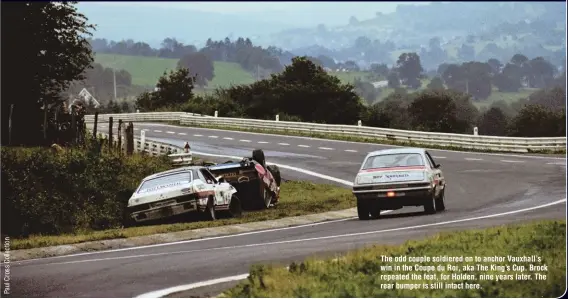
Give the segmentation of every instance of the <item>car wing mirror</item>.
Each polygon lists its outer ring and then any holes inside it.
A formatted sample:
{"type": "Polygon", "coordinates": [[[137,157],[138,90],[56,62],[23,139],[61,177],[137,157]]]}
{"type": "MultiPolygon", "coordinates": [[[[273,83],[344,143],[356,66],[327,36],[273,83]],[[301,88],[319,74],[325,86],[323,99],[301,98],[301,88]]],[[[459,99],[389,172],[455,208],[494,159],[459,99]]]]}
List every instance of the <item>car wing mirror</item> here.
{"type": "Polygon", "coordinates": [[[440,164],[436,164],[435,167],[437,169],[438,169],[442,166],[440,164]]]}
{"type": "Polygon", "coordinates": [[[225,182],[225,180],[223,176],[220,176],[216,177],[216,180],[221,183],[221,182],[225,182]]]}

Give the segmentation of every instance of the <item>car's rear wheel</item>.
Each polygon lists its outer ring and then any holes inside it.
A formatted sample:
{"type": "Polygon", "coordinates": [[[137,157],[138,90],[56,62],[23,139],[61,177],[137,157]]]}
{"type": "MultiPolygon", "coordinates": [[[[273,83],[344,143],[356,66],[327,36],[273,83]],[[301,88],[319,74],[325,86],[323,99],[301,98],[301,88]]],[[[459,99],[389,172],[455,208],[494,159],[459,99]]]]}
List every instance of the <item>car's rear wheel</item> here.
{"type": "Polygon", "coordinates": [[[380,217],[381,211],[380,207],[372,207],[370,210],[370,214],[372,219],[378,219],[380,217]]]}
{"type": "Polygon", "coordinates": [[[444,211],[445,209],[445,186],[444,189],[443,189],[438,197],[437,199],[436,197],[436,210],[439,211],[444,211]]]}
{"type": "Polygon", "coordinates": [[[357,199],[357,208],[358,218],[361,220],[369,220],[370,218],[370,214],[368,201],[367,201],[363,199],[357,199]]]}
{"type": "Polygon", "coordinates": [[[424,209],[427,214],[435,214],[436,212],[436,199],[435,194],[431,194],[433,195],[431,197],[426,199],[426,201],[424,205],[424,209]]]}

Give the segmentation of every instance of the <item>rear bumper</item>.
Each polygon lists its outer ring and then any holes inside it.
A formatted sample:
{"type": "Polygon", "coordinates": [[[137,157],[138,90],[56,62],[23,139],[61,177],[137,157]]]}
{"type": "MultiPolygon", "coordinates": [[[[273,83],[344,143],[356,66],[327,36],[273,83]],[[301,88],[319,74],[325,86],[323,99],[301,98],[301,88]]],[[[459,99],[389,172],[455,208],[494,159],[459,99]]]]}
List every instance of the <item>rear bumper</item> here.
{"type": "Polygon", "coordinates": [[[192,200],[192,201],[180,203],[175,203],[167,206],[152,208],[147,210],[139,211],[134,212],[130,214],[131,218],[137,222],[142,222],[166,218],[182,214],[200,211],[204,209],[198,205],[196,200],[192,200]]]}
{"type": "Polygon", "coordinates": [[[394,196],[390,197],[387,197],[387,190],[369,192],[353,192],[359,201],[363,201],[368,204],[379,206],[382,209],[399,209],[405,206],[423,206],[427,201],[431,200],[435,189],[427,187],[427,188],[407,190],[388,190],[394,192],[394,196]]]}

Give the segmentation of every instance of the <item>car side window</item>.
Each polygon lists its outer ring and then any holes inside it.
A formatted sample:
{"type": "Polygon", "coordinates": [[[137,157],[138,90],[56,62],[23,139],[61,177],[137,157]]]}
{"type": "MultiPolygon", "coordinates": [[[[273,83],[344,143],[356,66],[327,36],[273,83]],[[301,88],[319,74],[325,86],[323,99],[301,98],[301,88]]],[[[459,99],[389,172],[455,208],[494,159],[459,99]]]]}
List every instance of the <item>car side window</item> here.
{"type": "Polygon", "coordinates": [[[432,168],[435,168],[436,163],[435,162],[429,153],[430,152],[425,152],[427,157],[427,159],[429,163],[432,168]]]}
{"type": "Polygon", "coordinates": [[[201,175],[205,178],[206,183],[210,184],[214,184],[216,181],[214,177],[213,177],[211,173],[204,169],[201,169],[200,171],[201,175]]]}

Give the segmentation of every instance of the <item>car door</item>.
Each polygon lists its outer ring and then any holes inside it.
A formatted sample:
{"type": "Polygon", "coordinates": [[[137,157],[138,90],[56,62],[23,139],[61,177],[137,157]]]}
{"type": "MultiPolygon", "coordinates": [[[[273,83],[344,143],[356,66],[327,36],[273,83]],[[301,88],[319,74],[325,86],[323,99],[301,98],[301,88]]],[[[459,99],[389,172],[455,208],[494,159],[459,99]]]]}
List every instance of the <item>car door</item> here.
{"type": "Polygon", "coordinates": [[[207,180],[213,181],[212,182],[212,187],[214,191],[215,195],[214,197],[215,199],[215,205],[223,205],[228,204],[228,191],[227,184],[221,183],[217,180],[213,174],[207,169],[203,169],[203,172],[207,180]]]}
{"type": "Polygon", "coordinates": [[[440,167],[436,167],[436,163],[428,151],[425,152],[429,164],[430,164],[434,177],[434,179],[438,181],[438,183],[436,187],[435,195],[438,196],[445,185],[445,179],[442,171],[440,167]]]}

